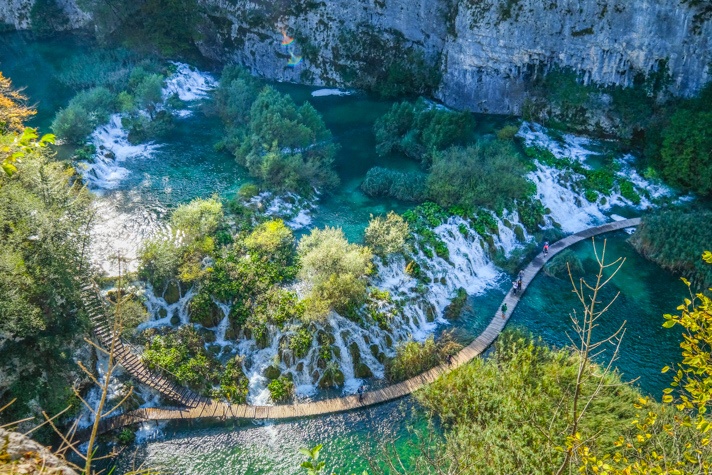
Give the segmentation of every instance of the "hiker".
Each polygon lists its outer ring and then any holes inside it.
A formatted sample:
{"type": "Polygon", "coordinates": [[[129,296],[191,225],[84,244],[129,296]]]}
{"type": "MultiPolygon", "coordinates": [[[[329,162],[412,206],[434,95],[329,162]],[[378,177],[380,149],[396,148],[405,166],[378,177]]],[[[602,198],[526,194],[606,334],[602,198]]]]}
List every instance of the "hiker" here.
{"type": "Polygon", "coordinates": [[[549,242],[547,241],[546,240],[544,244],[543,251],[544,255],[546,256],[548,255],[549,247],[549,242]]]}
{"type": "Polygon", "coordinates": [[[502,318],[505,319],[506,317],[506,313],[508,308],[506,303],[504,303],[501,308],[502,314],[502,318]]]}
{"type": "Polygon", "coordinates": [[[524,271],[522,270],[520,270],[518,275],[518,279],[521,281],[523,279],[524,275],[524,271]]]}
{"type": "Polygon", "coordinates": [[[363,402],[364,392],[365,385],[361,385],[358,389],[358,398],[360,403],[363,402]]]}
{"type": "Polygon", "coordinates": [[[519,290],[521,293],[523,286],[523,282],[521,278],[517,281],[518,292],[519,290]]]}
{"type": "Polygon", "coordinates": [[[518,288],[517,282],[518,281],[514,280],[512,282],[512,292],[516,297],[518,288]]]}

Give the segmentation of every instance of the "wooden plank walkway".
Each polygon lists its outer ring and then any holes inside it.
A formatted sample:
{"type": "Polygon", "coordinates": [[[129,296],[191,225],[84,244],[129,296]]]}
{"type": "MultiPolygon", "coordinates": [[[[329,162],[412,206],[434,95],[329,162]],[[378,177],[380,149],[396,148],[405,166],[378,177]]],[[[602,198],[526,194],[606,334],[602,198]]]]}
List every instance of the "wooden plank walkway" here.
{"type": "MultiPolygon", "coordinates": [[[[539,253],[523,271],[523,289],[516,297],[509,291],[499,306],[488,326],[475,340],[455,355],[450,365],[443,364],[403,382],[365,393],[361,403],[356,395],[299,404],[268,406],[255,406],[231,404],[200,397],[167,381],[163,377],[151,373],[142,366],[138,366],[131,360],[125,368],[140,381],[153,387],[171,399],[186,406],[181,408],[144,408],[102,420],[100,430],[104,432],[140,422],[152,420],[156,421],[209,418],[218,419],[289,419],[341,412],[391,401],[412,393],[480,355],[492,344],[504,328],[523,294],[536,275],[553,256],[572,245],[593,236],[640,225],[640,218],[632,218],[590,228],[562,239],[550,245],[548,257],[539,253]],[[506,303],[509,310],[503,319],[500,309],[506,303]]],[[[119,356],[119,361],[123,365],[125,356],[119,356]]],[[[101,334],[106,335],[106,329],[101,334]]]]}

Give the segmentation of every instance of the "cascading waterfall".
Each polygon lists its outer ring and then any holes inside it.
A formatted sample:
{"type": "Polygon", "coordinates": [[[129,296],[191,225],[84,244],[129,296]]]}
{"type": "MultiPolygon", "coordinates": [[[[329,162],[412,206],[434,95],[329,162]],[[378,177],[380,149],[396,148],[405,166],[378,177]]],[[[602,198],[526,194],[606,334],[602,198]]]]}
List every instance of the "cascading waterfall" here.
{"type": "MultiPolygon", "coordinates": [[[[600,198],[594,203],[589,202],[581,192],[575,190],[574,184],[585,177],[570,170],[561,170],[535,161],[536,170],[528,174],[528,178],[535,183],[537,190],[536,197],[551,211],[547,217],[551,226],[556,221],[564,232],[575,233],[593,225],[601,224],[611,219],[605,213],[615,206],[645,209],[652,207],[654,200],[669,196],[673,193],[668,187],[645,179],[638,174],[631,165],[634,159],[631,155],[624,155],[615,159],[620,168],[616,175],[631,182],[641,198],[640,204],[636,206],[625,198],[617,191],[613,191],[610,196],[600,198]]],[[[581,163],[584,168],[591,168],[586,162],[587,158],[601,154],[591,149],[603,145],[591,139],[562,133],[557,139],[552,138],[548,130],[539,124],[524,122],[516,135],[524,141],[525,146],[534,146],[548,149],[557,159],[569,159],[581,163]]]]}

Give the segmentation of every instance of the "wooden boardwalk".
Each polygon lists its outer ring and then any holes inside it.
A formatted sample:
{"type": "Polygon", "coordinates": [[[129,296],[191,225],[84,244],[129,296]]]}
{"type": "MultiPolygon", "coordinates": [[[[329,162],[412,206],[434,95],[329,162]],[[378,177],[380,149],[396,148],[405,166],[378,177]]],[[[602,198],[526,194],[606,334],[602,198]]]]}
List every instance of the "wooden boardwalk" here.
{"type": "MultiPolygon", "coordinates": [[[[236,418],[243,419],[287,419],[341,412],[394,400],[410,394],[435,380],[439,377],[468,362],[484,352],[495,340],[502,331],[527,287],[549,259],[566,248],[585,239],[601,234],[640,225],[640,218],[633,218],[597,226],[566,237],[550,245],[548,257],[541,254],[537,255],[523,271],[523,290],[515,297],[509,290],[488,326],[473,342],[454,355],[451,364],[443,364],[403,382],[365,393],[363,401],[359,402],[357,394],[349,396],[305,403],[295,403],[290,405],[256,406],[231,404],[199,397],[176,386],[161,377],[148,374],[144,366],[132,364],[133,360],[127,360],[126,370],[134,376],[134,371],[139,371],[136,378],[161,392],[171,399],[187,406],[180,408],[144,408],[103,420],[100,428],[102,432],[149,420],[173,420],[211,418],[221,420],[236,418]],[[506,303],[509,311],[503,319],[499,308],[506,303]]],[[[125,356],[119,356],[119,361],[123,365],[125,356]]]]}

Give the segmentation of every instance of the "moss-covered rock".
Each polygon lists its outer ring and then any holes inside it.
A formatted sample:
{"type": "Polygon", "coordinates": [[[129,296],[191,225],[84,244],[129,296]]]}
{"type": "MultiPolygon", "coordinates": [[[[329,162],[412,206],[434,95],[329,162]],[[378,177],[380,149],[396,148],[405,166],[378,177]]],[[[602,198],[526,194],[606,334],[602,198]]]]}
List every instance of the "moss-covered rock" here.
{"type": "Polygon", "coordinates": [[[467,299],[468,295],[464,288],[460,287],[457,291],[455,296],[452,300],[450,304],[445,308],[443,313],[445,318],[449,320],[453,320],[458,318],[461,314],[463,310],[467,303],[467,299]]]}
{"type": "Polygon", "coordinates": [[[357,363],[359,364],[355,364],[354,371],[355,376],[358,378],[369,378],[373,376],[373,374],[371,370],[366,364],[362,363],[357,363]]]}
{"type": "Polygon", "coordinates": [[[280,369],[273,365],[269,365],[264,372],[264,376],[268,379],[270,380],[274,380],[280,377],[281,373],[280,369]]]}
{"type": "Polygon", "coordinates": [[[163,298],[169,305],[178,302],[181,296],[181,292],[178,283],[174,281],[170,281],[167,286],[165,292],[164,290],[163,298]]]}

